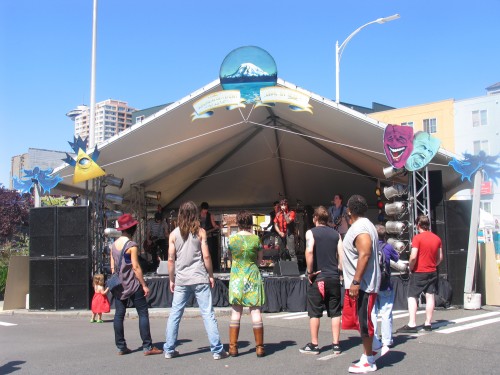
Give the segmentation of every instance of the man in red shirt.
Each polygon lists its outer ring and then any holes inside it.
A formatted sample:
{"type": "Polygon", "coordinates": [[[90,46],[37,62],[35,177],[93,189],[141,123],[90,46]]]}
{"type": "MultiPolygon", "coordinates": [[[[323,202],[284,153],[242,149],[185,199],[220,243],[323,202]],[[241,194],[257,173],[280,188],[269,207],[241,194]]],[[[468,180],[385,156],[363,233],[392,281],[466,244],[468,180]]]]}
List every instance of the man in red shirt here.
{"type": "Polygon", "coordinates": [[[408,324],[398,329],[397,333],[417,333],[416,323],[417,299],[423,291],[425,292],[426,302],[426,319],[424,325],[424,331],[432,331],[431,323],[435,304],[435,294],[437,290],[438,277],[437,272],[437,267],[442,260],[442,243],[440,237],[429,231],[430,225],[429,218],[425,215],[420,215],[417,219],[417,228],[419,233],[413,238],[411,253],[409,260],[409,268],[411,272],[409,281],[408,294],[408,300],[409,320],[408,324]]]}
{"type": "Polygon", "coordinates": [[[283,251],[285,247],[288,251],[288,254],[292,260],[296,261],[297,259],[295,252],[295,239],[294,235],[295,229],[295,218],[296,214],[294,210],[289,210],[288,202],[287,199],[282,199],[280,202],[280,209],[276,216],[274,220],[275,226],[276,231],[281,238],[281,251],[283,251]]]}

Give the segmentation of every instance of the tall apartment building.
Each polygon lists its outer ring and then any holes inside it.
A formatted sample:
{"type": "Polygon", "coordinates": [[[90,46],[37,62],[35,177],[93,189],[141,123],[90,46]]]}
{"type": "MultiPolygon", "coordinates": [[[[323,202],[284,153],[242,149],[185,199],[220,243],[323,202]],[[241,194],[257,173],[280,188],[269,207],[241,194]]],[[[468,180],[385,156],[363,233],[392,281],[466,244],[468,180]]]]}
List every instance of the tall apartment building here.
{"type": "MultiPolygon", "coordinates": [[[[103,142],[124,130],[132,126],[132,114],[136,109],[128,106],[127,102],[111,99],[96,103],[94,129],[95,127],[95,143],[99,144],[103,142]]],[[[79,136],[83,139],[88,138],[89,134],[90,116],[90,107],[83,105],[67,113],[67,116],[71,118],[75,123],[75,127],[74,131],[75,137],[79,136]]]]}

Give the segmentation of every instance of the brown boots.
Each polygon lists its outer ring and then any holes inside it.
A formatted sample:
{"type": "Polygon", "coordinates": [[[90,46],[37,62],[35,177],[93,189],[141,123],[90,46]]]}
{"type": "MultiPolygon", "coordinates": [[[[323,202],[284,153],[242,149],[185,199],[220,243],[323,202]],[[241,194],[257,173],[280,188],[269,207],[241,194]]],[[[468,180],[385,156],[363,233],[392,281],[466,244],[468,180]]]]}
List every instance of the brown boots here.
{"type": "MultiPolygon", "coordinates": [[[[235,322],[231,321],[229,329],[229,354],[232,358],[238,356],[238,338],[239,334],[240,326],[239,322],[235,322]]],[[[254,324],[253,329],[255,338],[256,348],[256,353],[257,357],[264,357],[265,355],[263,340],[263,336],[264,332],[262,323],[258,324],[254,324]]]]}
{"type": "Polygon", "coordinates": [[[239,323],[232,322],[230,323],[229,334],[229,356],[234,357],[238,356],[238,339],[240,327],[239,323]]]}
{"type": "Polygon", "coordinates": [[[264,332],[262,323],[257,325],[254,324],[253,328],[256,346],[256,353],[257,357],[263,357],[265,356],[265,352],[264,348],[263,339],[264,332]]]}

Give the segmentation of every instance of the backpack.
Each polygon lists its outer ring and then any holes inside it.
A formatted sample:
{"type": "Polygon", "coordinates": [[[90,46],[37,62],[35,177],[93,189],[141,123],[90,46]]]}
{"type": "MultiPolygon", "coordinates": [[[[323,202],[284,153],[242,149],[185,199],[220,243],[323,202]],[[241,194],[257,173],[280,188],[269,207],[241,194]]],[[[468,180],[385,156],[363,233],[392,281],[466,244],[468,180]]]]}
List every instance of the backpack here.
{"type": "Polygon", "coordinates": [[[387,264],[386,259],[384,248],[386,244],[385,242],[382,242],[378,241],[379,264],[381,275],[380,290],[387,290],[390,286],[390,282],[391,274],[390,265],[387,264]]]}

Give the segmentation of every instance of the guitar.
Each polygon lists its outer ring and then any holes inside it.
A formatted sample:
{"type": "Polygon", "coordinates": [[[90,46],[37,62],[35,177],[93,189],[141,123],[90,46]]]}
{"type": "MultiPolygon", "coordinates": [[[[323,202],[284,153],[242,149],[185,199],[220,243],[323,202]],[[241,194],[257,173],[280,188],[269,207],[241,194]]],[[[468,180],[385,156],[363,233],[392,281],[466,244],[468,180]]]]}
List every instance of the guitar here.
{"type": "Polygon", "coordinates": [[[333,223],[331,222],[328,223],[328,225],[336,230],[340,227],[342,223],[342,219],[346,219],[345,220],[348,224],[348,216],[346,212],[344,206],[343,208],[340,215],[334,217],[333,219],[333,223]]]}

